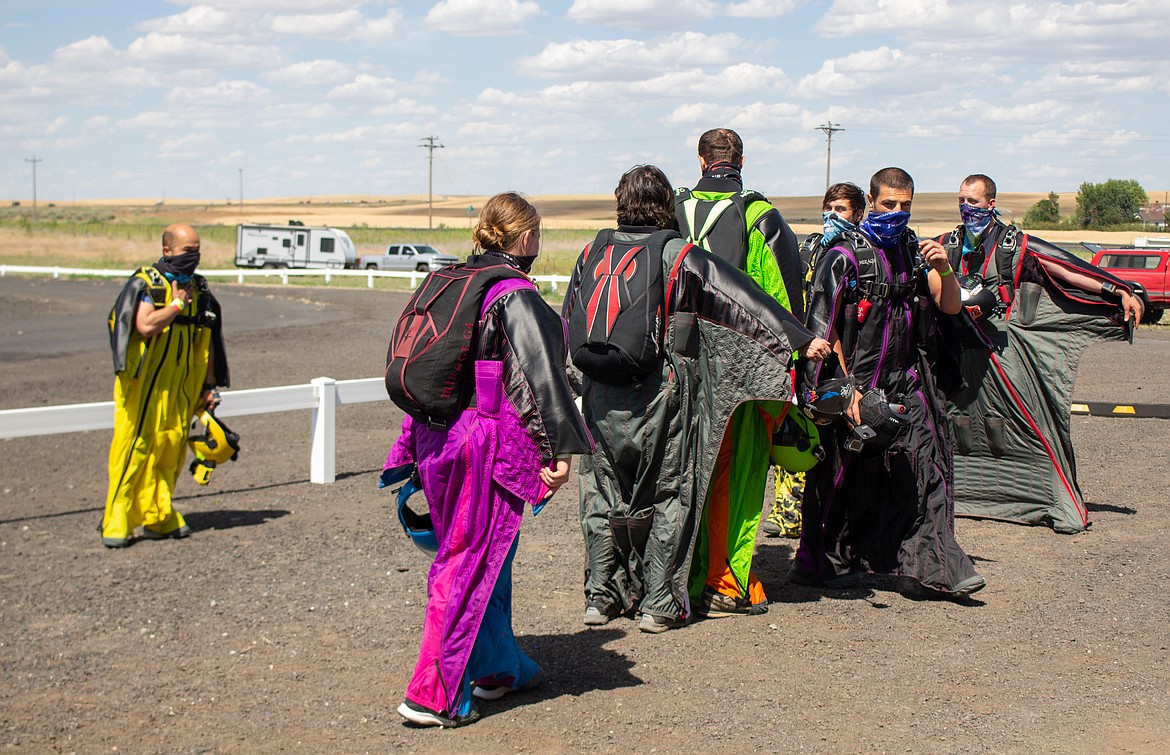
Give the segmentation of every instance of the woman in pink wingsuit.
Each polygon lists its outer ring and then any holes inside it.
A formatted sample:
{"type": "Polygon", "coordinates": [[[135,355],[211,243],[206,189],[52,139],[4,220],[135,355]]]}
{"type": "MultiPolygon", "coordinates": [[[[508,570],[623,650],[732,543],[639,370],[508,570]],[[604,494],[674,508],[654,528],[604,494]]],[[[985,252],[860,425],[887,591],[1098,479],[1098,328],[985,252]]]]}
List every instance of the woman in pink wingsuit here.
{"type": "MultiPolygon", "coordinates": [[[[428,576],[428,600],[418,661],[398,713],[415,725],[452,727],[473,723],[479,716],[472,699],[497,699],[508,692],[532,686],[539,667],[521,650],[512,633],[511,572],[524,505],[529,502],[537,513],[545,500],[569,478],[570,454],[591,452],[594,444],[575,406],[565,372],[566,348],[563,320],[543,300],[529,280],[514,277],[492,285],[485,296],[474,344],[474,389],[467,405],[444,429],[407,417],[388,457],[382,477],[383,485],[404,479],[416,470],[429,507],[439,549],[428,576]]],[[[518,193],[503,193],[486,201],[474,232],[475,250],[466,267],[508,266],[527,274],[540,248],[540,218],[533,206],[518,193]]]]}

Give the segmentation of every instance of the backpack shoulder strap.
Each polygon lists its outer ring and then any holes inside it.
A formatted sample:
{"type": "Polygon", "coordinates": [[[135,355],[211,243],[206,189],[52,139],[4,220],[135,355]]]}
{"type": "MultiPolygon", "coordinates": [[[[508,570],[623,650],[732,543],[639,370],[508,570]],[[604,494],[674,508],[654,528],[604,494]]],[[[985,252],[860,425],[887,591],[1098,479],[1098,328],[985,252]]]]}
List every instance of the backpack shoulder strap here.
{"type": "Polygon", "coordinates": [[[170,284],[162,274],[154,267],[144,267],[137,270],[133,275],[145,282],[146,290],[156,307],[166,306],[169,302],[171,290],[170,284]]]}
{"type": "Polygon", "coordinates": [[[683,204],[684,217],[689,233],[689,241],[698,245],[702,246],[703,242],[712,231],[722,215],[731,207],[735,205],[737,194],[730,197],[718,200],[701,200],[691,196],[683,204]],[[711,204],[711,209],[704,220],[701,228],[697,227],[696,221],[697,211],[700,204],[711,204]]]}
{"type": "Polygon", "coordinates": [[[965,228],[961,223],[955,229],[944,235],[942,243],[948,254],[953,251],[960,250],[963,242],[963,235],[965,228]]]}
{"type": "Polygon", "coordinates": [[[484,318],[491,307],[505,295],[521,289],[536,289],[535,285],[527,276],[522,277],[507,277],[492,284],[486,292],[480,311],[480,320],[484,318]]]}

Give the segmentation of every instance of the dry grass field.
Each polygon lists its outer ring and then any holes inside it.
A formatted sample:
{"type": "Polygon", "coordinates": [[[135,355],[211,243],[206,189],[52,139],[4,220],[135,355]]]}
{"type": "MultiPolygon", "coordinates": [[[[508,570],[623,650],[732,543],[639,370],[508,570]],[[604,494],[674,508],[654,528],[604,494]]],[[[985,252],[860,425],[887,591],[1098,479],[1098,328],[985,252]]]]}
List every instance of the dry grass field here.
{"type": "MultiPolygon", "coordinates": [[[[0,241],[0,264],[54,264],[87,267],[133,267],[158,256],[158,230],[167,223],[181,221],[193,224],[202,230],[205,268],[232,267],[236,225],[242,222],[283,224],[295,219],[307,224],[350,228],[360,254],[378,252],[388,243],[425,242],[460,256],[470,249],[470,226],[487,196],[440,196],[433,201],[432,230],[428,230],[428,209],[426,196],[373,197],[369,196],[285,197],[248,201],[244,205],[173,199],[163,204],[144,199],[133,199],[40,204],[40,220],[55,220],[53,225],[36,224],[27,229],[11,222],[30,215],[28,207],[4,208],[0,217],[0,241]]],[[[597,229],[613,224],[613,197],[606,195],[532,197],[545,222],[544,255],[536,273],[567,272],[577,254],[597,229]]],[[[915,199],[914,224],[920,236],[937,235],[953,228],[958,221],[954,193],[921,193],[915,199]]],[[[820,196],[771,198],[800,236],[820,229],[820,196]]],[[[1038,234],[1051,241],[1073,247],[1082,241],[1129,244],[1141,233],[1128,232],[1045,231],[1038,234]]],[[[1042,193],[1002,193],[998,202],[1007,219],[1019,220],[1032,204],[1047,195],[1042,193]]],[[[1061,194],[1061,207],[1068,213],[1075,207],[1075,194],[1061,194]]]]}

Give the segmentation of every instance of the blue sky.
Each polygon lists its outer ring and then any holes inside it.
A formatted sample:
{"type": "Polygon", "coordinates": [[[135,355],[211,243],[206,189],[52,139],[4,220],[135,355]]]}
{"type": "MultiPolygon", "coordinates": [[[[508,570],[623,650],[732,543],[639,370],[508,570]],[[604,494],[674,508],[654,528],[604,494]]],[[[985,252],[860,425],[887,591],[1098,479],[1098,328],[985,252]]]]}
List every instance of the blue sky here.
{"type": "Polygon", "coordinates": [[[987,172],[1007,191],[1073,191],[1082,182],[1131,177],[1156,193],[1170,186],[1170,0],[960,2],[953,0],[468,0],[365,2],[346,0],[262,0],[146,1],[0,0],[0,200],[31,197],[31,157],[37,156],[38,195],[43,201],[127,197],[235,199],[242,168],[246,197],[413,194],[426,193],[426,135],[436,135],[435,194],[485,194],[512,188],[531,194],[608,194],[622,171],[640,161],[660,164],[677,185],[696,180],[695,140],[707,127],[731,126],[745,137],[748,185],[774,195],[819,195],[825,180],[825,136],[815,128],[830,120],[846,129],[833,137],[833,179],[863,183],[874,170],[893,163],[911,170],[921,191],[950,191],[970,172],[987,172]]]}

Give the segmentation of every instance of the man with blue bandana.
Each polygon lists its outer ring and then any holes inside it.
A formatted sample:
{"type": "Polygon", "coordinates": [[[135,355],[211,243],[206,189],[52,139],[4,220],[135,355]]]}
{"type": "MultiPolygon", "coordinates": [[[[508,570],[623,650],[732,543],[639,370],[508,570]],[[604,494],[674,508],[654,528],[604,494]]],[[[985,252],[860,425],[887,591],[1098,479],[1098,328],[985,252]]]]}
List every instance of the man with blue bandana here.
{"type": "Polygon", "coordinates": [[[1142,315],[1142,304],[1125,282],[1056,246],[1002,222],[996,204],[996,183],[984,174],[972,174],[962,181],[958,195],[961,224],[940,238],[960,279],[964,309],[948,326],[950,339],[965,346],[959,362],[964,385],[951,396],[950,419],[955,439],[956,513],[1053,526],[1058,532],[1080,532],[1089,525],[1088,513],[1078,484],[1070,428],[1071,388],[1081,354],[1092,341],[1128,339],[1142,315]]]}
{"type": "Polygon", "coordinates": [[[161,258],[152,266],[138,269],[126,282],[110,314],[109,325],[116,380],[114,390],[114,436],[110,451],[108,496],[101,531],[103,544],[110,549],[132,545],[136,528],[141,527],[143,539],[184,538],[190,531],[181,514],[172,507],[172,493],[185,461],[191,416],[213,403],[216,387],[230,384],[223,339],[221,311],[204,278],[195,272],[200,260],[200,237],[190,225],[174,224],[164,229],[161,258]]]}
{"type": "Polygon", "coordinates": [[[839,358],[804,365],[799,385],[812,418],[818,422],[826,458],[807,473],[801,540],[789,580],[825,590],[858,586],[866,572],[901,576],[900,588],[911,598],[960,600],[986,586],[955,539],[951,485],[952,448],[945,426],[945,400],[936,385],[931,351],[937,315],[960,312],[960,291],[944,248],[935,240],[920,240],[907,228],[914,194],[913,180],[903,169],[891,167],[880,171],[871,178],[869,199],[872,209],[854,231],[845,228],[815,263],[805,323],[813,334],[828,339],[839,358]],[[843,416],[818,409],[829,403],[842,409],[843,416]]]}

